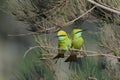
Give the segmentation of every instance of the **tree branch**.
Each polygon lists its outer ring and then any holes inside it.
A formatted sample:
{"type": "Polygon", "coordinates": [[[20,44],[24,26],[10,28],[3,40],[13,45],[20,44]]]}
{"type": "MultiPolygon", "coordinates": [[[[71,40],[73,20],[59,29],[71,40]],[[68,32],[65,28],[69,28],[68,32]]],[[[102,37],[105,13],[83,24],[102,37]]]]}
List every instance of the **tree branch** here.
{"type": "Polygon", "coordinates": [[[89,0],[87,1],[97,6],[109,11],[117,14],[120,15],[120,11],[113,9],[103,5],[96,2],[92,0],[89,0]]]}
{"type": "MultiPolygon", "coordinates": [[[[106,56],[107,57],[117,58],[120,59],[120,56],[115,56],[110,54],[104,54],[99,52],[95,52],[95,51],[85,51],[85,50],[73,49],[72,47],[70,50],[72,51],[75,51],[80,53],[77,53],[77,57],[84,57],[84,55],[81,55],[81,52],[84,52],[84,53],[92,53],[92,54],[86,54],[86,56],[88,56],[88,57],[93,56],[94,57],[94,56],[106,56]]],[[[23,57],[25,58],[27,54],[32,50],[36,48],[44,48],[44,49],[54,49],[54,50],[61,50],[60,48],[48,47],[48,46],[35,46],[30,48],[25,53],[23,57]]],[[[53,57],[55,57],[56,56],[56,54],[50,53],[49,54],[42,54],[42,55],[44,58],[41,58],[41,59],[53,59],[53,57]],[[47,58],[45,58],[46,56],[47,58]],[[49,57],[49,58],[48,58],[49,57]]],[[[68,57],[69,56],[68,54],[65,54],[65,57],[68,57]]]]}
{"type": "Polygon", "coordinates": [[[17,34],[8,34],[8,36],[13,36],[11,37],[18,36],[26,36],[30,35],[41,34],[36,32],[35,32],[31,32],[29,33],[17,34]]]}
{"type": "MultiPolygon", "coordinates": [[[[7,35],[10,36],[20,36],[33,35],[43,33],[47,33],[45,32],[50,31],[51,32],[52,29],[53,30],[55,31],[52,31],[53,32],[55,32],[66,26],[70,25],[76,21],[77,20],[81,18],[93,10],[96,6],[93,6],[92,8],[87,11],[83,14],[79,16],[71,21],[68,22],[61,26],[54,23],[53,24],[59,27],[58,28],[58,29],[55,30],[54,29],[57,27],[46,28],[45,30],[39,30],[41,31],[34,32],[23,34],[11,35],[13,34],[7,35]]],[[[48,32],[48,33],[49,33],[49,32],[48,32]]]]}
{"type": "Polygon", "coordinates": [[[63,24],[63,28],[65,26],[67,26],[71,24],[84,16],[93,10],[96,6],[94,6],[88,10],[83,14],[79,16],[71,21],[67,22],[64,26],[63,24]]]}

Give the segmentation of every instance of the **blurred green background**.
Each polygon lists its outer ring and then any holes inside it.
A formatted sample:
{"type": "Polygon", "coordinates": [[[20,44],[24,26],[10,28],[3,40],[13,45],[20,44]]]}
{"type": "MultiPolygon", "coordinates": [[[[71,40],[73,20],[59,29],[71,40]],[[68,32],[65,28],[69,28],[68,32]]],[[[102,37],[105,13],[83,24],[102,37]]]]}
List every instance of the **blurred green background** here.
{"type": "Polygon", "coordinates": [[[31,46],[33,42],[32,40],[32,36],[27,36],[17,37],[13,37],[7,35],[9,34],[16,34],[27,33],[27,30],[25,29],[27,26],[27,24],[22,23],[18,21],[15,20],[17,19],[13,16],[9,14],[7,14],[5,8],[6,10],[7,5],[4,5],[5,0],[0,0],[0,80],[10,80],[13,75],[12,75],[17,65],[22,58],[24,53],[29,47],[30,46],[31,46]]]}

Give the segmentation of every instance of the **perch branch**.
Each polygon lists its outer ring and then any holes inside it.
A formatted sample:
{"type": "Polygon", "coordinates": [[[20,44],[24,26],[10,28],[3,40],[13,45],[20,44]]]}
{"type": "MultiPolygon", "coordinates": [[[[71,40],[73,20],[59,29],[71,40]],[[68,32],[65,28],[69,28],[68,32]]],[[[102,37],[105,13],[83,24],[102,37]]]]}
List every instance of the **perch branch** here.
{"type": "Polygon", "coordinates": [[[113,9],[103,5],[96,2],[92,0],[89,0],[87,1],[97,6],[109,11],[117,14],[120,15],[120,11],[113,9]]]}
{"type": "MultiPolygon", "coordinates": [[[[119,55],[118,57],[113,55],[107,54],[96,53],[98,52],[92,54],[88,54],[85,56],[90,57],[101,56],[111,57],[112,58],[116,58],[120,59],[119,55]]],[[[55,54],[43,54],[42,56],[44,57],[39,59],[53,59],[56,55],[57,54],[55,54]],[[48,57],[49,57],[50,58],[48,58],[48,57]]],[[[86,57],[84,56],[79,54],[76,56],[79,58],[86,57]]],[[[66,54],[65,53],[65,57],[71,56],[66,54]]],[[[83,51],[78,51],[81,52],[85,52],[83,51]]],[[[91,50],[90,52],[92,52],[91,50]]],[[[87,51],[86,50],[86,52],[87,52],[87,51]]],[[[89,52],[89,51],[88,50],[88,52],[89,52]]]]}
{"type": "MultiPolygon", "coordinates": [[[[70,50],[72,51],[76,51],[79,52],[77,58],[78,57],[84,57],[84,56],[79,54],[82,54],[80,52],[91,53],[93,54],[88,54],[85,56],[94,56],[92,57],[97,56],[105,56],[109,57],[116,58],[120,59],[120,56],[116,56],[109,54],[103,54],[99,52],[92,51],[88,51],[76,49],[71,48],[70,50]]],[[[28,53],[32,50],[36,48],[42,48],[49,49],[60,50],[60,48],[57,48],[45,46],[36,46],[29,48],[25,53],[23,57],[25,58],[28,53]]],[[[42,56],[47,57],[47,56],[51,58],[40,58],[43,59],[51,59],[57,55],[55,54],[51,54],[53,53],[49,54],[42,54],[42,56]]],[[[68,57],[70,55],[65,54],[65,57],[68,57]]]]}

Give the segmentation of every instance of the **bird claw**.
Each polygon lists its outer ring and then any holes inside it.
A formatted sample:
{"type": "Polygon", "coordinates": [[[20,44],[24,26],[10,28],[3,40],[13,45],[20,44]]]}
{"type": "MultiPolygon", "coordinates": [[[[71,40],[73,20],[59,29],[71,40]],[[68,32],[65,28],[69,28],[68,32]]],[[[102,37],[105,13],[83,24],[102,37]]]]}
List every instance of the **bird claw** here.
{"type": "Polygon", "coordinates": [[[85,56],[86,58],[87,54],[86,52],[82,52],[81,54],[84,58],[85,56]]]}

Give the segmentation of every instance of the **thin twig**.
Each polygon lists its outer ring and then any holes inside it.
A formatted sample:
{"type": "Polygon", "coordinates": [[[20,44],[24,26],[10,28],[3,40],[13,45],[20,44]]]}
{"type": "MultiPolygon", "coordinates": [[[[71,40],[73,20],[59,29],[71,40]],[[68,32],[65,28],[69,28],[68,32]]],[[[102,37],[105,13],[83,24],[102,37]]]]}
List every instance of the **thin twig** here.
{"type": "Polygon", "coordinates": [[[79,16],[71,21],[67,22],[64,26],[63,24],[63,28],[65,26],[67,26],[71,24],[84,16],[93,10],[96,6],[94,6],[88,10],[83,14],[79,16]]]}
{"type": "Polygon", "coordinates": [[[32,50],[36,48],[40,48],[40,46],[33,46],[35,47],[31,47],[25,52],[23,57],[25,58],[27,54],[28,53],[32,50]]]}
{"type": "Polygon", "coordinates": [[[32,35],[39,34],[41,33],[34,32],[30,32],[30,33],[18,34],[8,34],[8,36],[14,36],[12,37],[17,36],[25,36],[32,35]]]}
{"type": "MultiPolygon", "coordinates": [[[[56,25],[60,27],[61,28],[69,25],[73,23],[79,19],[86,15],[93,10],[96,6],[94,6],[88,10],[84,13],[76,18],[68,22],[61,26],[54,23],[56,25]]],[[[55,27],[53,27],[47,30],[55,29],[55,27]]]]}
{"type": "Polygon", "coordinates": [[[104,9],[117,14],[120,15],[120,11],[113,9],[103,5],[96,2],[92,0],[87,0],[91,3],[104,9]]]}
{"type": "MultiPolygon", "coordinates": [[[[62,28],[66,26],[70,25],[76,21],[84,16],[93,10],[96,6],[94,6],[88,10],[84,13],[71,21],[68,22],[61,26],[59,25],[60,28],[62,28]]],[[[55,29],[55,27],[53,27],[47,30],[55,29]]],[[[58,25],[57,24],[57,26],[58,26],[58,25]]],[[[58,30],[59,30],[59,29],[58,28],[58,30]]]]}
{"type": "MultiPolygon", "coordinates": [[[[57,31],[66,26],[70,25],[76,21],[77,20],[81,18],[93,10],[96,6],[93,6],[93,7],[81,15],[71,21],[70,21],[66,23],[62,26],[58,25],[54,23],[54,25],[58,26],[59,28],[55,30],[53,29],[57,28],[55,27],[47,28],[47,29],[40,31],[34,32],[23,34],[19,34],[15,35],[13,34],[14,35],[10,34],[7,36],[23,36],[30,35],[34,35],[42,33],[46,33],[44,32],[48,31],[52,32],[51,30],[54,30],[53,32],[56,32],[57,31]]],[[[48,32],[48,33],[49,33],[50,32],[48,32]]]]}
{"type": "MultiPolygon", "coordinates": [[[[91,53],[93,54],[88,54],[85,56],[94,56],[92,57],[97,56],[105,56],[109,57],[116,58],[120,59],[120,56],[116,56],[109,54],[103,54],[99,52],[92,51],[88,51],[76,49],[71,48],[70,50],[73,51],[82,52],[91,53]]],[[[36,48],[42,48],[49,49],[53,49],[57,50],[61,48],[47,47],[49,46],[35,46],[30,48],[25,52],[25,53],[23,57],[25,58],[28,53],[32,50],[36,48]]],[[[51,58],[52,59],[55,55],[56,57],[56,54],[43,54],[41,55],[45,57],[46,56],[52,57],[51,58]]],[[[78,56],[76,57],[85,57],[83,55],[79,55],[82,53],[78,53],[78,56]]],[[[40,58],[43,59],[50,59],[50,58],[40,58]]],[[[66,57],[70,56],[66,54],[65,57],[66,57]]]]}

